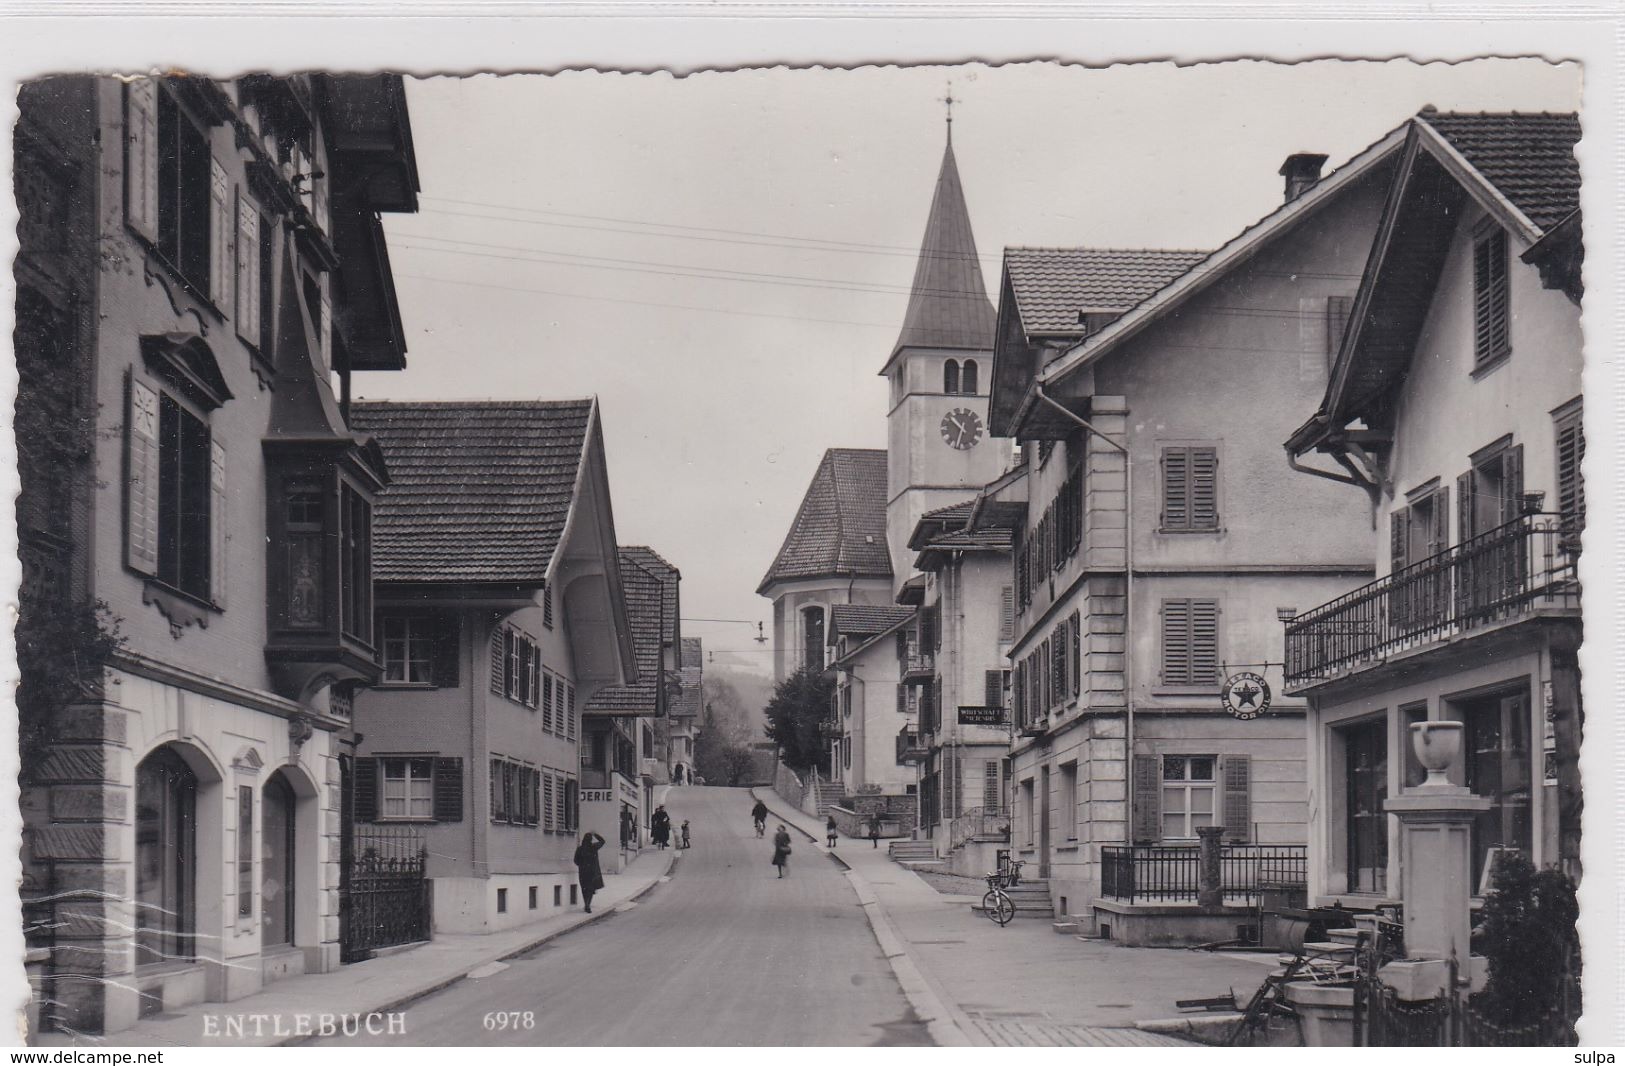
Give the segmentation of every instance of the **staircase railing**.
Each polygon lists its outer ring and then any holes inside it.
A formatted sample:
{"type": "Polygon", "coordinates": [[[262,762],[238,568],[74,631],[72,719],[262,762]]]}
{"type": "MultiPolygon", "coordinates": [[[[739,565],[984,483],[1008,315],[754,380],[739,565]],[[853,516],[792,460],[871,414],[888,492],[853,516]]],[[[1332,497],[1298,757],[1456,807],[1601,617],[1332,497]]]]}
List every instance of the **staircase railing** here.
{"type": "Polygon", "coordinates": [[[953,821],[950,832],[950,848],[957,848],[977,839],[1009,840],[1010,818],[1007,810],[995,806],[970,808],[953,821]]]}

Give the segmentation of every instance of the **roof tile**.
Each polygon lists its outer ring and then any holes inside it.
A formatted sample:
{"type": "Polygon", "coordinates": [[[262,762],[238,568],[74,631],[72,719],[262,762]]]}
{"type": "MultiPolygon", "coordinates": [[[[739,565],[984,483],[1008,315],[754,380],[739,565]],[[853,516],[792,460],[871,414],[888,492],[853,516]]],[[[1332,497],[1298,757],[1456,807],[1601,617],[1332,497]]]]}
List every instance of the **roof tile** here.
{"type": "Polygon", "coordinates": [[[887,452],[882,449],[830,449],[825,452],[778,555],[757,589],[762,594],[776,582],[801,578],[830,576],[890,578],[892,574],[886,536],[887,452]]]}
{"type": "Polygon", "coordinates": [[[1579,207],[1580,169],[1573,150],[1582,133],[1577,114],[1523,113],[1441,113],[1424,110],[1418,117],[1436,130],[1481,174],[1541,230],[1545,232],[1579,207]]]}
{"type": "Polygon", "coordinates": [[[1005,270],[1010,280],[1022,327],[1027,334],[1053,333],[1081,334],[1080,313],[1121,315],[1205,258],[1208,253],[1189,250],[1148,250],[1012,247],[1005,251],[1005,270]]]}

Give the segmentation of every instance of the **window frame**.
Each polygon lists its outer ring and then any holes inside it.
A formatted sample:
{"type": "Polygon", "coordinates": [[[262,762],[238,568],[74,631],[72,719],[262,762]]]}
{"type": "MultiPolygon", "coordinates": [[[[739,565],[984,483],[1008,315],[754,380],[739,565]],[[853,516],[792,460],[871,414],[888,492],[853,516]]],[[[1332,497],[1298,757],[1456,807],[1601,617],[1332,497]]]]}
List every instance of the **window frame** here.
{"type": "Polygon", "coordinates": [[[223,319],[210,290],[210,260],[213,235],[211,126],[193,115],[163,77],[156,82],[153,123],[155,182],[157,186],[157,213],[154,223],[154,239],[147,243],[156,260],[194,297],[223,319]],[[201,160],[191,160],[193,173],[187,174],[185,141],[189,132],[193,151],[201,151],[201,160]],[[166,126],[172,130],[168,137],[174,157],[166,157],[166,126]],[[197,182],[201,187],[189,189],[187,184],[197,182]],[[201,237],[192,232],[201,225],[201,237]],[[182,216],[198,215],[184,222],[182,216]]]}
{"type": "Polygon", "coordinates": [[[438,635],[439,622],[431,615],[419,612],[381,612],[378,627],[378,635],[382,673],[376,688],[437,688],[435,645],[438,635]],[[419,681],[410,679],[410,667],[417,661],[411,657],[411,648],[414,642],[421,642],[423,653],[422,664],[427,679],[419,681]],[[402,678],[390,678],[392,645],[401,645],[406,652],[402,678]],[[405,625],[406,633],[398,637],[390,634],[394,624],[405,625]],[[420,637],[414,630],[419,627],[423,630],[420,637]]]}
{"type": "Polygon", "coordinates": [[[378,787],[377,820],[383,822],[433,823],[437,821],[434,815],[435,805],[434,757],[427,755],[395,755],[391,756],[378,756],[378,787]],[[405,773],[398,779],[405,785],[401,798],[405,805],[405,813],[391,814],[386,809],[389,802],[390,770],[392,763],[401,765],[405,773]],[[413,795],[413,786],[421,782],[425,786],[426,794],[422,798],[428,803],[428,813],[421,815],[411,813],[413,801],[420,798],[413,795]],[[417,764],[424,764],[425,768],[421,777],[412,772],[417,764]]]}
{"type": "Polygon", "coordinates": [[[1164,754],[1160,756],[1159,796],[1159,838],[1164,841],[1188,841],[1198,839],[1192,819],[1201,816],[1195,811],[1194,797],[1198,792],[1207,794],[1210,808],[1206,813],[1207,827],[1223,826],[1223,813],[1220,807],[1222,797],[1220,759],[1216,754],[1199,753],[1195,754],[1164,754]],[[1171,814],[1183,819],[1185,833],[1175,836],[1167,834],[1167,823],[1171,814]],[[1191,776],[1195,761],[1201,759],[1208,760],[1210,776],[1204,779],[1191,776]],[[1184,800],[1182,810],[1170,811],[1168,801],[1170,789],[1181,795],[1184,800]],[[1183,775],[1177,778],[1168,777],[1170,767],[1176,763],[1181,764],[1183,775]]]}

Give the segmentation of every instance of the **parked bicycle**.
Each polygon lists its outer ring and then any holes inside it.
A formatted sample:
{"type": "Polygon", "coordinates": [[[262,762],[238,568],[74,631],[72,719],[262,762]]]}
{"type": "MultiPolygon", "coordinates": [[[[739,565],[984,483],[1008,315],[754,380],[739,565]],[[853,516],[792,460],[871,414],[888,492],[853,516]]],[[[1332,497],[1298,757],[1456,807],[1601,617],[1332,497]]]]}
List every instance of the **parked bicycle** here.
{"type": "Polygon", "coordinates": [[[988,890],[982,900],[982,911],[991,920],[1003,927],[1015,917],[1015,902],[1006,890],[1019,884],[1021,868],[1026,864],[1021,860],[1011,860],[1005,868],[986,875],[988,890]]]}

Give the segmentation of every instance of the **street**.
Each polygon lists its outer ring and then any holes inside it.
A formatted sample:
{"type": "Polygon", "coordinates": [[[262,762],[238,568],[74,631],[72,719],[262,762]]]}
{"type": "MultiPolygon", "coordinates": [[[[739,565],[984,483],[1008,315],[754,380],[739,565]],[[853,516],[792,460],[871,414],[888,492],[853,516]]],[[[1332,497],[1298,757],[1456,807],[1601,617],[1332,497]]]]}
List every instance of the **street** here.
{"type": "Polygon", "coordinates": [[[673,868],[671,879],[628,909],[548,942],[489,976],[468,979],[405,1007],[407,1032],[403,1037],[317,1040],[340,1047],[361,1044],[521,1046],[600,1045],[928,1045],[925,1027],[913,1017],[848,883],[839,869],[792,830],[795,851],[789,877],[780,881],[770,863],[773,820],[766,839],[756,840],[749,816],[752,800],[745,789],[691,787],[670,789],[666,803],[675,827],[689,820],[693,845],[673,868]],[[484,1018],[494,1012],[534,1012],[534,1028],[487,1029],[484,1018]]]}

